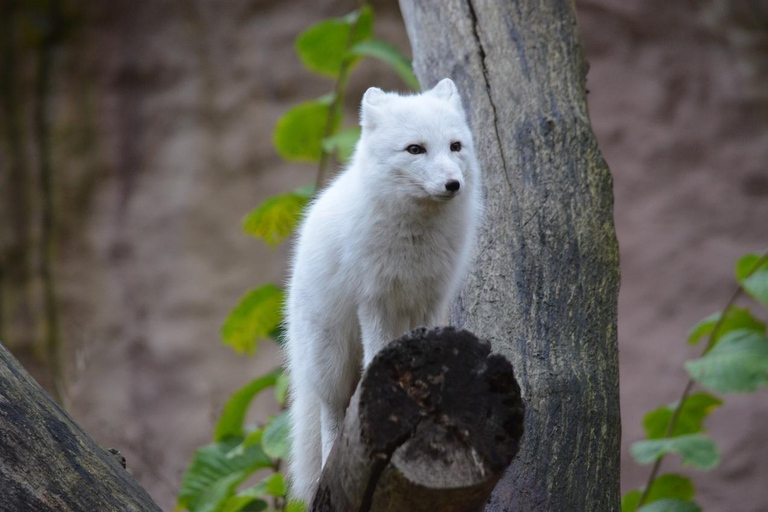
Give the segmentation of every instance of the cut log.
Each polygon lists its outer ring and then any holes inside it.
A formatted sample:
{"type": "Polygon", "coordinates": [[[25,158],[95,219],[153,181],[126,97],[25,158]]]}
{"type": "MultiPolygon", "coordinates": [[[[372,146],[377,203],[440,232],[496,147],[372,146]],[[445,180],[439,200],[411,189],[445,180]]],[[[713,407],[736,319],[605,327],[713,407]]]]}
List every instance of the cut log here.
{"type": "Polygon", "coordinates": [[[501,355],[490,353],[490,346],[467,331],[450,328],[428,329],[415,330],[390,344],[375,357],[364,374],[350,403],[342,431],[328,458],[311,509],[315,512],[399,511],[464,512],[482,510],[494,486],[516,454],[523,431],[524,408],[511,363],[501,355]]]}
{"type": "Polygon", "coordinates": [[[34,511],[39,512],[161,511],[148,494],[124,468],[116,456],[102,449],[32,378],[0,342],[0,512],[34,511]]]}

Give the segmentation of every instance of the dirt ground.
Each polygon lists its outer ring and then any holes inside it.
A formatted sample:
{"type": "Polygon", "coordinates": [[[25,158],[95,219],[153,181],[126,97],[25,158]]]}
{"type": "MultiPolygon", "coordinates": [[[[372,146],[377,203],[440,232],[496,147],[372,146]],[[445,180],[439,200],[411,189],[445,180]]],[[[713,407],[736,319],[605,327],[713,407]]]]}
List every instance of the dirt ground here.
{"type": "MultiPolygon", "coordinates": [[[[265,341],[254,359],[236,355],[219,342],[218,327],[239,296],[254,285],[284,279],[286,248],[270,249],[240,232],[239,219],[264,197],[313,180],[314,167],[282,163],[270,145],[273,123],[290,104],[326,93],[333,84],[302,69],[291,42],[302,29],[323,18],[348,12],[356,2],[338,0],[213,2],[205,0],[143,2],[121,1],[80,3],[78,29],[58,55],[52,102],[59,238],[56,271],[63,337],[71,350],[69,405],[73,415],[103,446],[121,449],[132,472],[165,510],[172,510],[181,474],[195,447],[207,442],[224,400],[233,390],[280,361],[276,347],[265,341]]],[[[676,401],[686,381],[681,363],[697,353],[684,343],[688,326],[723,306],[733,290],[732,265],[741,254],[768,246],[768,10],[755,1],[582,0],[576,3],[590,68],[588,80],[591,116],[601,149],[614,174],[616,227],[621,248],[622,282],[619,309],[623,434],[623,490],[641,485],[649,472],[630,461],[628,445],[642,437],[641,416],[661,403],[676,401]]],[[[723,463],[709,474],[694,474],[700,503],[708,511],[763,512],[768,506],[767,389],[755,396],[728,396],[726,407],[712,415],[710,431],[722,447],[723,463]]],[[[366,63],[353,73],[347,120],[354,121],[357,100],[368,85],[400,90],[404,86],[380,63],[366,63]]],[[[407,40],[395,2],[375,2],[378,35],[407,51],[407,40]]],[[[257,401],[256,416],[275,410],[268,396],[257,401]]],[[[23,96],[25,116],[31,112],[31,97],[23,96]]],[[[670,460],[664,468],[677,471],[678,462],[670,460]]]]}

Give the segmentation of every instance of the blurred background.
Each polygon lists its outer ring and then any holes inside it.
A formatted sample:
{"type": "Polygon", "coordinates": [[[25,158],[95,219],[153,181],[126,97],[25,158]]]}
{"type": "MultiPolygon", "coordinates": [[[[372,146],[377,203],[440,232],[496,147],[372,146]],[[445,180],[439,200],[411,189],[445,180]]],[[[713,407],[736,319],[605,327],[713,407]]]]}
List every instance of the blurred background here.
{"type": "MultiPolygon", "coordinates": [[[[172,510],[182,472],[196,447],[207,442],[224,401],[237,388],[281,361],[273,342],[261,342],[255,359],[238,355],[219,341],[222,321],[242,294],[258,284],[285,280],[287,246],[272,249],[241,232],[240,219],[266,197],[314,181],[316,166],[284,163],[272,146],[274,123],[290,105],[327,93],[334,84],[305,70],[293,49],[294,37],[316,21],[350,12],[358,2],[337,0],[290,1],[246,0],[62,1],[59,14],[51,18],[47,1],[0,0],[0,339],[52,393],[57,370],[68,410],[102,446],[118,448],[127,458],[129,468],[164,510],[172,510]],[[44,341],[52,336],[61,344],[62,365],[50,365],[44,341]]],[[[642,438],[642,414],[679,397],[687,377],[680,364],[700,351],[684,344],[688,327],[724,306],[734,289],[733,264],[744,252],[764,250],[768,240],[768,4],[762,1],[579,0],[576,9],[590,68],[588,82],[591,117],[598,141],[614,176],[616,226],[621,249],[622,283],[619,305],[623,431],[622,489],[643,485],[649,468],[636,466],[628,455],[628,444],[642,438]]],[[[710,431],[723,449],[723,463],[712,472],[694,475],[699,503],[708,511],[765,512],[768,502],[768,391],[728,397],[725,407],[709,419],[710,431]]],[[[387,66],[368,59],[355,69],[349,82],[347,117],[353,121],[361,94],[370,85],[401,91],[405,86],[387,66]]],[[[409,54],[407,38],[396,1],[374,1],[376,34],[409,54]]],[[[256,402],[255,416],[274,412],[275,404],[266,397],[256,402]]],[[[665,468],[677,469],[676,461],[666,460],[665,468]]]]}

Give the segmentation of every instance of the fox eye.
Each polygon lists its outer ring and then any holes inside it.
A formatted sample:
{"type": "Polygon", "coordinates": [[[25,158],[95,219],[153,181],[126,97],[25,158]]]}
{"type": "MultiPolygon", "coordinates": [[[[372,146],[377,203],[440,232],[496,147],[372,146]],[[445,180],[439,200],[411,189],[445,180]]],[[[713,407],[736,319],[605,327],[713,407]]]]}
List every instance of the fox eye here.
{"type": "Polygon", "coordinates": [[[423,146],[415,144],[414,144],[407,146],[406,151],[413,155],[423,154],[426,153],[426,149],[423,146]]]}
{"type": "Polygon", "coordinates": [[[459,152],[462,148],[462,147],[461,143],[457,141],[458,142],[455,142],[451,143],[450,147],[451,151],[455,152],[459,152]]]}

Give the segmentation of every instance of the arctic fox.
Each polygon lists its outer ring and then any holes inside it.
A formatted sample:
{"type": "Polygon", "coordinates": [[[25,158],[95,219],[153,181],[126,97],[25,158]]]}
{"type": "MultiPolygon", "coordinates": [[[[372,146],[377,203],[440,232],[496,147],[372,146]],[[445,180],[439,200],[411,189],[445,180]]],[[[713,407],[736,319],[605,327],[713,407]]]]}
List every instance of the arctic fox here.
{"type": "Polygon", "coordinates": [[[314,494],[322,468],[343,422],[345,411],[361,373],[380,349],[412,328],[446,323],[448,305],[464,278],[473,249],[476,230],[482,210],[481,175],[459,93],[451,79],[444,79],[429,91],[417,95],[403,96],[371,87],[363,96],[361,110],[362,133],[349,166],[326,188],[308,210],[298,236],[287,301],[287,358],[291,377],[292,455],[290,463],[293,496],[308,502],[314,494]]]}

